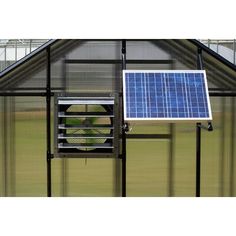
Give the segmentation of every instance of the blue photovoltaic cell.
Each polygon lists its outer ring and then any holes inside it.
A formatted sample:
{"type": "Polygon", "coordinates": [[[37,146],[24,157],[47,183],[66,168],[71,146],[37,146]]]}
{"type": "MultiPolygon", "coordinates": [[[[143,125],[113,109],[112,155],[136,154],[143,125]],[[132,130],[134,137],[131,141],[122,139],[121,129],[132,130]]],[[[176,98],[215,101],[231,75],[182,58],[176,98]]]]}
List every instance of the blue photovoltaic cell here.
{"type": "Polygon", "coordinates": [[[208,105],[209,100],[204,71],[180,72],[176,71],[164,72],[150,72],[141,71],[134,72],[124,71],[125,115],[125,119],[144,119],[148,118],[152,119],[187,119],[198,120],[211,119],[211,113],[209,103],[208,105]]]}

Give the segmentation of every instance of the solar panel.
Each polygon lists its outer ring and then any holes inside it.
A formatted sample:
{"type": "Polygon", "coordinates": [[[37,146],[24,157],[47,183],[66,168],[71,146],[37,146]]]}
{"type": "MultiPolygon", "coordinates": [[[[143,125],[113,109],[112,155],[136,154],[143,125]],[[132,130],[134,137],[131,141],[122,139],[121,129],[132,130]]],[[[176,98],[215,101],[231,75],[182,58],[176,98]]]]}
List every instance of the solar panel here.
{"type": "Polygon", "coordinates": [[[150,120],[177,121],[188,120],[197,121],[212,120],[211,110],[206,77],[205,70],[138,70],[123,70],[123,83],[124,105],[124,120],[150,120]]]}

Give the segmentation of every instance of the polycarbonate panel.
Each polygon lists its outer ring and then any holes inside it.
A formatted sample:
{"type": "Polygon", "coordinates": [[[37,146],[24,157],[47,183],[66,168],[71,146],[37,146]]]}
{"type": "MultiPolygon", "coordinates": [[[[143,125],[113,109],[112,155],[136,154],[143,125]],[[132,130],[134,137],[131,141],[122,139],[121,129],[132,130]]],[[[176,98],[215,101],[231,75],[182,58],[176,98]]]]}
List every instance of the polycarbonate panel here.
{"type": "MultiPolygon", "coordinates": [[[[168,157],[168,153],[169,141],[165,140],[149,139],[127,139],[127,196],[132,197],[137,196],[142,197],[159,196],[168,196],[168,157]]],[[[152,128],[155,129],[155,127],[152,128]]]]}
{"type": "Polygon", "coordinates": [[[1,185],[1,191],[0,196],[15,196],[15,122],[14,111],[15,99],[12,97],[1,97],[1,102],[0,106],[1,118],[0,117],[1,122],[0,143],[0,148],[1,174],[0,178],[1,182],[0,187],[1,185]]]}
{"type": "Polygon", "coordinates": [[[5,173],[4,162],[3,158],[4,156],[4,145],[5,147],[4,140],[3,127],[4,111],[4,101],[3,103],[4,98],[2,97],[0,97],[0,131],[1,129],[0,136],[0,168],[1,172],[0,179],[0,196],[4,196],[4,171],[5,173]]]}
{"type": "Polygon", "coordinates": [[[103,93],[112,92],[116,90],[117,88],[117,84],[119,81],[119,77],[117,76],[118,72],[117,66],[114,64],[99,64],[101,65],[93,64],[71,64],[67,65],[67,79],[68,77],[67,86],[69,91],[72,92],[94,92],[94,93],[98,92],[103,93]]]}
{"type": "Polygon", "coordinates": [[[120,59],[121,47],[121,40],[117,41],[85,41],[83,40],[79,41],[78,39],[77,47],[75,48],[67,54],[67,59],[81,59],[85,60],[94,59],[120,59]]]}
{"type": "Polygon", "coordinates": [[[36,73],[31,75],[24,77],[26,78],[22,78],[15,82],[13,90],[15,89],[17,91],[18,88],[22,89],[20,91],[25,88],[26,88],[28,92],[31,91],[37,91],[37,88],[39,92],[40,91],[44,90],[45,92],[46,82],[46,70],[47,69],[43,68],[39,70],[41,71],[34,72],[36,73]],[[32,90],[31,89],[32,87],[32,90]]]}
{"type": "MultiPolygon", "coordinates": [[[[202,148],[201,155],[202,153],[201,164],[201,178],[202,182],[201,187],[201,196],[207,197],[211,197],[220,195],[221,177],[221,169],[225,167],[221,163],[221,148],[223,144],[221,139],[224,138],[224,142],[231,144],[229,139],[230,135],[230,130],[227,130],[228,134],[226,137],[222,137],[222,114],[223,116],[222,109],[222,98],[218,97],[211,97],[211,103],[213,112],[214,120],[213,125],[214,129],[213,132],[209,132],[203,131],[201,136],[202,138],[202,148]]],[[[224,125],[230,126],[230,116],[227,116],[226,120],[224,125]]],[[[229,102],[228,108],[230,108],[230,100],[229,102]]],[[[229,174],[229,169],[227,166],[227,171],[229,174]]],[[[229,109],[225,107],[228,111],[226,112],[229,113],[229,109]]],[[[224,156],[227,158],[228,154],[224,156]]]]}
{"type": "Polygon", "coordinates": [[[67,196],[73,196],[80,197],[78,196],[90,197],[95,196],[97,197],[114,196],[114,189],[115,185],[114,172],[113,170],[114,166],[114,159],[69,159],[67,163],[68,163],[67,192],[67,196]]]}
{"type": "Polygon", "coordinates": [[[236,109],[235,98],[231,97],[223,97],[219,98],[214,98],[214,115],[216,118],[216,122],[214,122],[214,130],[215,132],[210,139],[208,134],[205,134],[202,136],[203,140],[203,151],[204,159],[203,161],[204,165],[202,169],[203,176],[202,191],[203,196],[223,196],[227,197],[231,196],[235,196],[236,192],[235,191],[236,186],[235,177],[235,143],[236,139],[235,128],[235,113],[236,109]],[[215,148],[206,148],[210,146],[215,148]]]}
{"type": "Polygon", "coordinates": [[[169,54],[169,53],[164,50],[160,47],[158,45],[159,40],[151,41],[127,41],[126,44],[127,51],[126,49],[127,56],[127,60],[131,59],[146,60],[150,59],[159,60],[166,60],[170,59],[169,54]]]}
{"type": "Polygon", "coordinates": [[[174,158],[174,180],[173,184],[174,188],[174,196],[182,197],[187,196],[191,197],[195,196],[196,176],[196,164],[195,166],[196,154],[196,125],[194,124],[182,124],[178,123],[180,124],[176,124],[175,141],[174,140],[175,145],[174,158]]]}
{"type": "Polygon", "coordinates": [[[63,56],[56,61],[51,63],[51,86],[54,91],[62,91],[64,90],[66,86],[65,69],[64,56],[63,56]]]}
{"type": "Polygon", "coordinates": [[[16,99],[15,122],[15,144],[16,166],[16,196],[46,196],[46,127],[46,121],[45,98],[25,97],[20,97],[16,99]]]}

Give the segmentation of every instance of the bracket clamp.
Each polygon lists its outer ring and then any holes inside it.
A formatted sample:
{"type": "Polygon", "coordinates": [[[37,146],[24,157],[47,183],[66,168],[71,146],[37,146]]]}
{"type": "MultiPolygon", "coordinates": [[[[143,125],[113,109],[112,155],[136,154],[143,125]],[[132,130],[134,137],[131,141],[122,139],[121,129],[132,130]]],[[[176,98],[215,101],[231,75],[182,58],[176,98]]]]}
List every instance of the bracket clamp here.
{"type": "Polygon", "coordinates": [[[213,127],[212,122],[208,122],[207,126],[205,126],[201,124],[198,125],[198,127],[199,127],[210,132],[213,131],[213,127]]]}

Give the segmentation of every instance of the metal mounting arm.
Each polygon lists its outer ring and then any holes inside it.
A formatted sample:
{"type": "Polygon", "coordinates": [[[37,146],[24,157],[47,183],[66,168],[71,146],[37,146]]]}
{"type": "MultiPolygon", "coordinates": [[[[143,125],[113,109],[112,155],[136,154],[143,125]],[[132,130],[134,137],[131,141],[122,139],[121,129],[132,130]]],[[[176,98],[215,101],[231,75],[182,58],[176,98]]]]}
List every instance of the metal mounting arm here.
{"type": "Polygon", "coordinates": [[[207,126],[205,126],[200,123],[199,122],[198,127],[208,131],[210,132],[213,131],[213,127],[212,122],[209,121],[207,126]]]}
{"type": "Polygon", "coordinates": [[[124,132],[127,133],[133,129],[131,127],[130,129],[129,123],[125,122],[122,128],[123,128],[124,132]]]}

